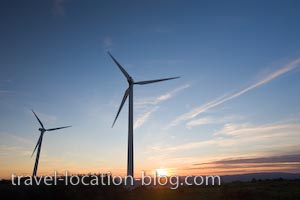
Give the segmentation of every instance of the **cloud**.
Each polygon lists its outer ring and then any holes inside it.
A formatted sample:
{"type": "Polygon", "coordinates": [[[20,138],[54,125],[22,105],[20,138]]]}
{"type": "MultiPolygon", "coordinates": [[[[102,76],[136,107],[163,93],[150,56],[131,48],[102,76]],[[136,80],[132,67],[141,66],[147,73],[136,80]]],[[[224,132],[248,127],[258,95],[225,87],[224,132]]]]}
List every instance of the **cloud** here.
{"type": "Polygon", "coordinates": [[[136,129],[143,125],[146,121],[148,121],[150,117],[152,114],[153,113],[158,109],[158,107],[154,107],[154,108],[146,112],[139,116],[137,120],[135,121],[134,125],[134,129],[136,129]]]}
{"type": "Polygon", "coordinates": [[[154,64],[157,65],[172,65],[181,64],[185,61],[181,59],[154,59],[147,62],[152,65],[154,64]]]}
{"type": "MultiPolygon", "coordinates": [[[[37,115],[45,127],[47,127],[47,125],[53,124],[57,121],[57,117],[56,116],[42,113],[35,110],[34,111],[37,115]]],[[[35,118],[32,112],[30,111],[32,110],[26,109],[25,108],[25,112],[30,114],[35,118]]]]}
{"type": "Polygon", "coordinates": [[[14,92],[7,90],[0,90],[0,97],[3,96],[8,95],[14,93],[14,92]]]}
{"type": "Polygon", "coordinates": [[[186,84],[184,85],[179,87],[173,90],[158,97],[154,100],[154,104],[158,104],[159,103],[167,100],[172,98],[174,96],[179,92],[190,87],[190,84],[186,84]]]}
{"type": "Polygon", "coordinates": [[[209,124],[216,124],[227,123],[233,121],[239,121],[243,119],[243,117],[241,116],[233,115],[229,115],[227,116],[226,116],[218,118],[206,117],[193,120],[192,120],[187,123],[186,124],[187,128],[190,129],[193,127],[198,126],[209,124]]]}
{"type": "Polygon", "coordinates": [[[108,36],[109,37],[105,37],[103,41],[104,45],[104,46],[107,50],[111,50],[111,49],[113,45],[112,38],[108,36]]]}
{"type": "Polygon", "coordinates": [[[64,16],[65,14],[65,5],[67,1],[70,1],[68,0],[53,0],[53,11],[55,16],[64,16]]]}
{"type": "MultiPolygon", "coordinates": [[[[300,163],[300,154],[294,154],[290,155],[284,155],[276,156],[264,157],[246,158],[240,158],[228,159],[224,159],[216,161],[210,162],[210,163],[217,164],[236,164],[255,163],[283,163],[290,162],[288,163],[294,162],[292,163],[296,162],[300,163]]],[[[208,164],[208,163],[202,163],[198,164],[193,164],[195,165],[199,165],[208,164]]]]}
{"type": "MultiPolygon", "coordinates": [[[[161,147],[155,147],[152,149],[162,152],[170,152],[184,150],[188,150],[200,148],[202,149],[213,148],[217,148],[229,151],[233,148],[234,152],[236,148],[240,148],[240,152],[244,149],[253,149],[253,151],[255,146],[258,146],[254,149],[257,151],[264,150],[268,149],[274,151],[275,149],[279,149],[288,151],[296,146],[299,146],[299,139],[298,141],[300,125],[299,121],[294,122],[279,122],[270,124],[254,125],[249,124],[245,123],[225,125],[222,129],[216,132],[211,139],[195,142],[189,142],[179,145],[160,148],[161,147]]],[[[299,149],[298,147],[295,149],[299,149]]]]}
{"type": "Polygon", "coordinates": [[[30,140],[26,138],[15,134],[4,132],[0,132],[1,141],[0,142],[0,146],[1,144],[11,146],[17,146],[19,147],[23,145],[32,145],[32,141],[30,141],[30,140]]]}
{"type": "Polygon", "coordinates": [[[137,106],[140,107],[146,106],[149,105],[156,105],[165,101],[172,98],[174,96],[181,91],[190,87],[192,85],[190,84],[186,84],[182,86],[181,86],[170,91],[157,97],[145,99],[138,100],[136,103],[137,106]]]}
{"type": "Polygon", "coordinates": [[[221,98],[216,99],[209,102],[201,106],[196,108],[189,112],[180,116],[169,124],[168,124],[166,128],[169,128],[175,126],[184,121],[190,120],[212,108],[238,97],[243,94],[254,89],[263,85],[284,74],[299,67],[300,63],[300,59],[296,59],[278,70],[266,75],[262,79],[243,89],[239,90],[239,91],[221,98]]]}
{"type": "Polygon", "coordinates": [[[211,118],[207,117],[206,118],[202,118],[195,120],[193,120],[187,123],[187,127],[190,128],[194,126],[199,126],[201,125],[213,123],[215,121],[211,118]]]}
{"type": "Polygon", "coordinates": [[[28,149],[25,147],[32,146],[33,144],[33,142],[29,140],[29,139],[15,134],[4,132],[0,132],[0,139],[1,137],[0,144],[0,157],[2,161],[5,156],[9,156],[13,154],[14,154],[30,155],[28,149]]]}
{"type": "Polygon", "coordinates": [[[245,173],[261,172],[265,171],[266,172],[270,171],[275,172],[273,171],[292,172],[299,172],[300,160],[300,154],[287,154],[285,155],[271,155],[267,157],[262,156],[258,157],[251,157],[229,158],[209,162],[199,163],[193,163],[194,167],[190,167],[186,170],[197,170],[210,171],[216,173],[245,173]]]}
{"type": "Polygon", "coordinates": [[[246,133],[256,133],[257,131],[264,132],[280,130],[286,130],[291,128],[298,127],[300,128],[300,125],[296,124],[267,124],[258,126],[254,126],[250,124],[246,123],[242,124],[231,124],[229,123],[224,125],[223,129],[215,133],[216,135],[220,134],[229,135],[238,135],[246,133]]]}
{"type": "Polygon", "coordinates": [[[158,104],[170,99],[175,96],[175,95],[181,91],[190,87],[190,84],[186,84],[184,85],[179,87],[175,89],[164,94],[154,98],[146,99],[141,100],[136,103],[138,108],[139,108],[147,111],[145,112],[139,116],[135,122],[134,129],[138,128],[142,126],[159,107],[158,104]]]}
{"type": "Polygon", "coordinates": [[[22,156],[28,156],[28,157],[30,156],[32,152],[31,152],[23,147],[17,146],[9,146],[4,144],[0,144],[0,156],[1,160],[6,160],[2,158],[5,158],[3,157],[11,156],[13,154],[20,154],[18,155],[22,154],[22,156]]]}
{"type": "Polygon", "coordinates": [[[300,166],[299,151],[299,133],[300,125],[299,121],[289,120],[284,120],[277,123],[254,125],[243,123],[234,125],[234,134],[214,134],[211,138],[200,141],[195,141],[191,139],[188,141],[179,141],[175,144],[162,143],[149,146],[150,150],[150,155],[157,155],[171,165],[176,164],[179,171],[186,169],[189,174],[198,173],[200,169],[202,173],[210,174],[215,173],[221,174],[250,172],[261,171],[285,171],[294,172],[300,166]],[[193,156],[187,160],[185,155],[193,156]],[[290,155],[292,156],[281,157],[281,155],[290,155]],[[178,155],[183,156],[178,158],[178,155]],[[182,162],[177,161],[182,159],[182,162]]]}

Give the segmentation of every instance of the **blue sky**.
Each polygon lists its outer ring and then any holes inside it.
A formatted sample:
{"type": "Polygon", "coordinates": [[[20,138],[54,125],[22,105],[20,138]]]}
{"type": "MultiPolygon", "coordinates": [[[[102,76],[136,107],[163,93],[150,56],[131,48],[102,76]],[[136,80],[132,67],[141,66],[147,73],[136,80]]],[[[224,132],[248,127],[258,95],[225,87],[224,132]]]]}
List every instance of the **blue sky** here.
{"type": "MultiPolygon", "coordinates": [[[[166,168],[171,172],[182,174],[221,173],[241,173],[240,164],[227,171],[219,166],[200,170],[193,167],[199,163],[213,163],[217,160],[240,158],[246,159],[271,157],[296,155],[299,151],[300,101],[300,39],[300,3],[295,1],[108,1],[51,0],[43,1],[0,1],[0,56],[0,166],[0,176],[7,176],[12,173],[31,173],[34,160],[29,157],[38,138],[38,124],[29,109],[34,109],[48,128],[72,124],[71,128],[47,134],[44,140],[39,169],[39,173],[48,173],[56,169],[77,172],[103,172],[126,173],[127,123],[127,105],[123,110],[114,128],[110,128],[128,83],[106,53],[108,49],[137,81],[181,75],[180,79],[144,86],[136,86],[134,91],[135,111],[135,171],[166,168]]],[[[276,171],[299,172],[299,157],[295,156],[291,166],[286,161],[267,169],[262,162],[241,171],[276,171]]]]}

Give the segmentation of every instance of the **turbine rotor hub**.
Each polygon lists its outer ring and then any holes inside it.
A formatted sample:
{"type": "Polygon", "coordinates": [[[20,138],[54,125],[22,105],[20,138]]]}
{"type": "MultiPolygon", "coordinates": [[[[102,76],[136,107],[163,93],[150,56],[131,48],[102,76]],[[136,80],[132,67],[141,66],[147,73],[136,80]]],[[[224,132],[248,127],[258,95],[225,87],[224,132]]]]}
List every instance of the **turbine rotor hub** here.
{"type": "Polygon", "coordinates": [[[134,82],[134,81],[132,77],[129,77],[128,80],[128,82],[130,85],[135,83],[134,82]]]}

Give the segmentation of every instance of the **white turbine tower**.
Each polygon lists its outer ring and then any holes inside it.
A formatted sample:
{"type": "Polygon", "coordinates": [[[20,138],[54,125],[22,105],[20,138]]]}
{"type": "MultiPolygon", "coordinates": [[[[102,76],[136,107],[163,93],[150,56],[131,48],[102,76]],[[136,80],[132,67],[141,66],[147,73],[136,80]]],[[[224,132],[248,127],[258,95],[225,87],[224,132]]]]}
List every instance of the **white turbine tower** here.
{"type": "Polygon", "coordinates": [[[129,95],[129,113],[128,118],[129,116],[128,125],[128,149],[127,168],[127,176],[135,177],[134,176],[134,172],[133,151],[133,86],[136,85],[143,85],[153,83],[170,80],[175,79],[180,77],[175,77],[160,79],[144,81],[135,82],[133,79],[126,71],[110,53],[111,52],[108,52],[109,56],[110,56],[121,71],[126,78],[128,82],[129,87],[126,90],[121,103],[118,111],[112,126],[113,127],[126,100],[129,95]]]}
{"type": "Polygon", "coordinates": [[[72,127],[70,126],[59,127],[57,128],[45,129],[44,126],[38,117],[32,109],[32,111],[33,113],[41,126],[42,127],[38,129],[40,132],[40,136],[33,152],[31,156],[31,158],[38,147],[36,158],[36,159],[34,167],[32,176],[36,176],[37,171],[38,167],[40,153],[42,144],[43,136],[46,131],[52,131],[65,128],[72,127]]]}

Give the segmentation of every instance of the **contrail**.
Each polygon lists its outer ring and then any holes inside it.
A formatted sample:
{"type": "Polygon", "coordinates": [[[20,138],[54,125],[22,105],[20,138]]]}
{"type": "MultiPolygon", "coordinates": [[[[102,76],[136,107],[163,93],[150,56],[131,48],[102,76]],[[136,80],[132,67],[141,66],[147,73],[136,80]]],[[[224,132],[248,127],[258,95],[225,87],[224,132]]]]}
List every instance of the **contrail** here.
{"type": "Polygon", "coordinates": [[[181,91],[190,87],[190,84],[185,84],[185,85],[178,87],[173,90],[161,95],[149,101],[140,102],[139,104],[141,105],[145,104],[144,105],[148,107],[147,111],[145,112],[137,118],[134,124],[134,129],[136,129],[142,126],[150,117],[159,107],[158,105],[163,102],[172,98],[178,93],[181,91]],[[154,106],[154,108],[149,108],[150,106],[154,106]]]}
{"type": "Polygon", "coordinates": [[[201,106],[196,108],[189,112],[180,116],[176,119],[171,122],[166,128],[169,128],[177,125],[183,121],[185,121],[193,118],[203,113],[211,108],[215,107],[239,96],[247,92],[265,84],[278,77],[290,71],[295,69],[300,66],[300,58],[293,61],[281,68],[276,71],[272,72],[272,73],[265,76],[265,77],[251,85],[233,94],[225,96],[225,97],[213,100],[201,106]]]}

